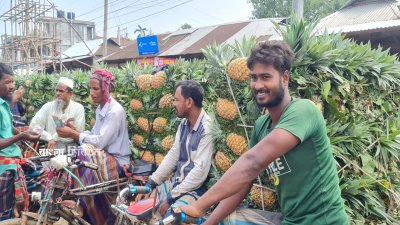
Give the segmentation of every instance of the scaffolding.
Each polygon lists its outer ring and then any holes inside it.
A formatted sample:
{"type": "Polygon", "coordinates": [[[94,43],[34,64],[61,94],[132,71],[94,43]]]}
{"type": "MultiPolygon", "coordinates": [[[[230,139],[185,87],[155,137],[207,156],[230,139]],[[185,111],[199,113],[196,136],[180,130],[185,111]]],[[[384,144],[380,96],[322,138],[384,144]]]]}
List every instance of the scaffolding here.
{"type": "Polygon", "coordinates": [[[1,45],[0,45],[2,61],[10,66],[15,70],[20,69],[29,73],[45,72],[46,65],[52,65],[54,69],[56,64],[60,59],[59,52],[61,52],[60,45],[60,39],[57,39],[56,35],[58,31],[55,20],[51,20],[57,11],[54,5],[48,4],[48,0],[10,0],[10,9],[0,16],[0,20],[4,21],[4,26],[5,34],[1,36],[1,45]]]}

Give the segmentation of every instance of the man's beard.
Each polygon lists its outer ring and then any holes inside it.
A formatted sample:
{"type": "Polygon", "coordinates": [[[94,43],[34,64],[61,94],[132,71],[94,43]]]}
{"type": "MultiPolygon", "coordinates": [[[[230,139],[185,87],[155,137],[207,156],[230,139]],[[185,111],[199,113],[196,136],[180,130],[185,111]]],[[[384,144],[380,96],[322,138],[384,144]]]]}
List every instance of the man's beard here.
{"type": "Polygon", "coordinates": [[[13,99],[13,95],[12,94],[10,95],[6,95],[4,98],[4,100],[11,104],[13,99]]]}
{"type": "Polygon", "coordinates": [[[68,104],[69,103],[64,100],[60,99],[56,99],[56,103],[57,109],[58,112],[62,112],[64,108],[68,105],[68,104]]]}
{"type": "Polygon", "coordinates": [[[260,103],[258,102],[256,97],[256,93],[253,93],[254,96],[256,100],[258,106],[260,107],[264,107],[269,108],[274,107],[280,104],[283,100],[285,94],[285,90],[283,86],[280,86],[278,90],[278,92],[275,98],[265,103],[260,103]]]}

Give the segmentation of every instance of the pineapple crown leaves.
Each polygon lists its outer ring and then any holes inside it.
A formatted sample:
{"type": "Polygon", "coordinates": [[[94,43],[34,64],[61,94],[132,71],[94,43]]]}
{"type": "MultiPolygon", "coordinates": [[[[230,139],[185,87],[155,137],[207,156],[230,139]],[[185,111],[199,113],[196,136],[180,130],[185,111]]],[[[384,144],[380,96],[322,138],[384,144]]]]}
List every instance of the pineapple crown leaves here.
{"type": "Polygon", "coordinates": [[[225,70],[225,69],[228,64],[232,59],[234,55],[234,54],[233,50],[228,46],[230,45],[217,45],[214,41],[214,43],[202,49],[202,51],[205,56],[210,64],[213,68],[214,69],[221,69],[225,70]]]}
{"type": "Polygon", "coordinates": [[[304,55],[306,54],[310,40],[312,40],[315,34],[315,28],[318,24],[317,21],[312,22],[308,24],[303,20],[298,20],[293,13],[290,18],[290,22],[283,27],[279,23],[272,21],[274,23],[276,31],[280,33],[283,38],[289,45],[293,50],[295,54],[295,60],[301,62],[304,55]]]}
{"type": "Polygon", "coordinates": [[[176,130],[176,129],[179,125],[182,120],[182,119],[178,117],[174,117],[174,118],[169,120],[169,125],[168,123],[167,129],[168,131],[175,130],[176,130]]]}
{"type": "Polygon", "coordinates": [[[236,57],[246,57],[250,55],[252,49],[256,46],[257,42],[257,40],[255,36],[253,35],[250,36],[250,38],[248,38],[244,35],[240,43],[237,39],[233,44],[231,44],[229,45],[235,54],[236,57]]]}
{"type": "Polygon", "coordinates": [[[225,142],[225,136],[223,132],[217,119],[214,111],[210,111],[208,114],[212,121],[211,132],[212,138],[213,136],[213,141],[216,143],[221,143],[225,142]]]}

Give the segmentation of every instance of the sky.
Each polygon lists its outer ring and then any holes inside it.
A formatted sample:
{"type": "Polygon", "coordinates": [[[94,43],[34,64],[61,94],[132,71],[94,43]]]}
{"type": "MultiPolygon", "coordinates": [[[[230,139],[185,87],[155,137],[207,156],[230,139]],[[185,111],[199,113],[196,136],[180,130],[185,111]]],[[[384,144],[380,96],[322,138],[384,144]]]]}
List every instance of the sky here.
{"type": "MultiPolygon", "coordinates": [[[[155,34],[178,30],[182,24],[188,23],[193,27],[200,27],[228,23],[247,20],[251,17],[252,5],[246,0],[108,0],[108,9],[109,13],[108,18],[108,37],[117,37],[118,26],[122,29],[126,28],[129,38],[134,38],[138,35],[134,34],[139,25],[150,30],[155,34]]],[[[53,3],[54,3],[57,9],[67,12],[74,12],[77,20],[95,21],[97,35],[103,36],[104,4],[104,0],[48,0],[53,3]]],[[[10,8],[10,0],[0,0],[0,16],[10,8]]],[[[0,23],[0,34],[4,34],[4,23],[0,23]]],[[[41,0],[39,1],[48,3],[47,0],[41,0]]]]}

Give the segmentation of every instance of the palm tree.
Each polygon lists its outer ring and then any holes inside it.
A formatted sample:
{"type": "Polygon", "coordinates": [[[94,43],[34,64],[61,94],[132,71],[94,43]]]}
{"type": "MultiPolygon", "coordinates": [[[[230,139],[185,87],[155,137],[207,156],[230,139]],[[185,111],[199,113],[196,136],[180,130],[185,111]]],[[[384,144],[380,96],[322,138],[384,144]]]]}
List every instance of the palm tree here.
{"type": "Polygon", "coordinates": [[[146,31],[147,33],[148,29],[139,25],[138,24],[138,28],[134,31],[135,34],[138,33],[137,38],[147,36],[146,31]]]}

